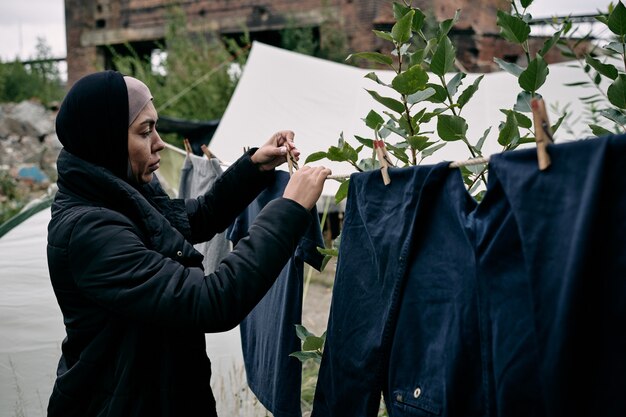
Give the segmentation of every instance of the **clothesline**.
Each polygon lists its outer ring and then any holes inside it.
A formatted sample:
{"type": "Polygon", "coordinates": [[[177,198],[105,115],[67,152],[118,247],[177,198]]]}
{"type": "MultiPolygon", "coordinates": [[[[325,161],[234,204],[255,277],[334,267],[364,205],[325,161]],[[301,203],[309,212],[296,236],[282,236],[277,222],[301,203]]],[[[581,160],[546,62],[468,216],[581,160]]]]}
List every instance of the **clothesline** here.
{"type": "MultiPolygon", "coordinates": [[[[184,156],[188,155],[187,154],[186,151],[177,147],[166,142],[164,142],[166,148],[167,148],[184,156]]],[[[218,159],[219,165],[226,168],[230,167],[233,164],[226,162],[224,162],[218,159]]]]}
{"type": "MultiPolygon", "coordinates": [[[[489,157],[481,157],[477,158],[472,158],[467,160],[450,162],[449,167],[451,168],[457,168],[469,166],[480,165],[485,164],[489,162],[489,157]]],[[[327,179],[334,180],[341,180],[349,178],[351,174],[339,174],[327,176],[327,179]]],[[[169,149],[179,153],[179,154],[186,155],[185,151],[175,146],[165,142],[165,146],[169,149]]],[[[228,167],[232,164],[220,161],[220,165],[224,167],[228,167]]]]}
{"type": "MultiPolygon", "coordinates": [[[[480,165],[485,164],[489,162],[489,157],[481,157],[477,158],[472,158],[467,160],[450,162],[449,168],[457,168],[469,166],[480,165]]],[[[331,175],[327,177],[327,179],[340,180],[349,178],[351,174],[339,174],[337,175],[331,175]]]]}

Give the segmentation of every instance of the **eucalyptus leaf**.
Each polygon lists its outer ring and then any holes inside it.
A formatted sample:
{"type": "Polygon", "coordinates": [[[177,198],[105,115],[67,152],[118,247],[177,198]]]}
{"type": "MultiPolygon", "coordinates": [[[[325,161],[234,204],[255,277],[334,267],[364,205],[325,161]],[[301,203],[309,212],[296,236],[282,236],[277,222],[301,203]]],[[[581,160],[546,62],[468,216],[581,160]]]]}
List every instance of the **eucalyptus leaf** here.
{"type": "Polygon", "coordinates": [[[501,33],[503,37],[511,42],[518,44],[522,44],[527,40],[530,33],[530,26],[523,20],[516,16],[513,16],[501,10],[497,10],[497,24],[501,29],[501,33]]]}
{"type": "Polygon", "coordinates": [[[404,57],[405,56],[406,56],[408,50],[411,45],[409,43],[405,43],[399,48],[400,52],[400,55],[404,57]]]}
{"type": "Polygon", "coordinates": [[[464,90],[459,97],[457,101],[458,107],[462,108],[466,105],[473,96],[478,89],[480,83],[484,77],[484,74],[475,79],[473,83],[464,90]]]}
{"type": "Polygon", "coordinates": [[[608,26],[608,16],[604,15],[597,15],[599,16],[595,16],[595,19],[603,24],[608,26]]]}
{"type": "Polygon", "coordinates": [[[308,163],[317,161],[322,159],[327,158],[327,153],[322,151],[318,152],[315,152],[309,155],[306,159],[304,163],[304,164],[308,164],[308,163]]]}
{"type": "Polygon", "coordinates": [[[349,185],[349,180],[348,182],[347,180],[342,182],[337,191],[335,195],[335,203],[338,204],[347,197],[349,185]]]}
{"type": "Polygon", "coordinates": [[[450,31],[459,20],[460,18],[460,9],[457,9],[453,18],[445,20],[440,23],[438,32],[437,37],[440,42],[450,31]]]}
{"type": "Polygon", "coordinates": [[[429,145],[434,144],[434,142],[429,142],[428,140],[429,138],[425,136],[411,136],[407,138],[407,141],[411,147],[411,148],[416,149],[419,151],[426,149],[429,145]]]}
{"type": "Polygon", "coordinates": [[[455,49],[450,40],[446,35],[439,43],[431,61],[430,68],[431,72],[437,75],[442,76],[454,69],[454,64],[456,53],[455,49]]]}
{"type": "Polygon", "coordinates": [[[331,249],[323,248],[317,247],[319,248],[316,248],[319,253],[323,255],[334,256],[338,256],[338,250],[336,249],[331,249]]]}
{"type": "Polygon", "coordinates": [[[383,117],[373,110],[370,110],[370,111],[364,120],[367,126],[372,129],[377,130],[384,124],[384,120],[383,117]]]}
{"type": "Polygon", "coordinates": [[[554,45],[558,42],[561,37],[562,33],[562,30],[558,30],[554,35],[544,42],[544,44],[542,48],[539,53],[539,55],[543,56],[551,50],[554,45]]]}
{"type": "Polygon", "coordinates": [[[369,61],[381,64],[389,65],[390,66],[393,62],[392,58],[388,56],[381,53],[373,52],[358,52],[360,53],[355,53],[348,56],[345,60],[349,60],[352,58],[360,58],[365,59],[369,61]]]}
{"type": "Polygon", "coordinates": [[[626,108],[626,74],[619,74],[619,75],[612,84],[608,87],[607,94],[610,103],[617,107],[622,109],[626,108]]]}
{"type": "Polygon", "coordinates": [[[427,148],[421,152],[422,158],[426,158],[426,157],[430,156],[440,149],[444,147],[447,143],[440,143],[435,145],[434,145],[427,148]]]}
{"type": "Polygon", "coordinates": [[[439,42],[438,41],[436,38],[431,38],[433,39],[428,40],[424,49],[424,57],[426,57],[435,50],[439,42]]]}
{"type": "Polygon", "coordinates": [[[524,137],[519,139],[518,144],[519,145],[523,144],[534,143],[536,142],[536,138],[534,137],[528,136],[524,136],[524,137]]]}
{"type": "Polygon", "coordinates": [[[424,89],[425,86],[429,79],[429,77],[425,70],[420,65],[416,65],[397,75],[392,82],[392,87],[399,93],[405,95],[410,95],[424,89]]]}
{"type": "Polygon", "coordinates": [[[391,35],[391,33],[382,31],[374,30],[373,29],[374,34],[378,37],[385,40],[392,42],[393,42],[394,39],[393,38],[391,35]]]}
{"type": "Polygon", "coordinates": [[[407,42],[411,38],[412,28],[412,22],[415,11],[411,9],[393,25],[391,32],[391,36],[396,43],[401,45],[407,42]]]}
{"type": "Polygon", "coordinates": [[[333,256],[328,255],[324,255],[324,257],[322,260],[321,265],[319,271],[322,272],[324,271],[329,262],[333,257],[333,256]]]}
{"type": "Polygon", "coordinates": [[[349,160],[349,159],[345,157],[345,156],[339,147],[332,146],[328,148],[327,155],[328,156],[326,156],[329,160],[337,162],[345,162],[349,160]]]}
{"type": "Polygon", "coordinates": [[[436,92],[434,88],[430,87],[429,87],[408,96],[406,101],[410,104],[416,104],[420,102],[424,101],[432,97],[436,92]]]}
{"type": "Polygon", "coordinates": [[[385,127],[398,135],[403,138],[406,138],[408,134],[406,130],[402,128],[400,128],[394,125],[387,124],[385,127]]]}
{"type": "Polygon", "coordinates": [[[559,44],[556,45],[560,51],[562,56],[565,57],[573,59],[578,59],[577,55],[571,51],[569,46],[566,46],[559,44]]]}
{"type": "Polygon", "coordinates": [[[472,174],[477,175],[481,173],[485,168],[486,164],[479,164],[475,165],[470,165],[466,167],[472,174]]]}
{"type": "Polygon", "coordinates": [[[367,74],[363,77],[374,81],[380,85],[387,86],[389,85],[385,83],[381,80],[379,78],[376,74],[375,72],[371,72],[367,74]]]}
{"type": "Polygon", "coordinates": [[[601,126],[594,124],[590,124],[589,126],[592,132],[595,136],[602,136],[614,134],[611,131],[601,126]]]}
{"type": "Polygon", "coordinates": [[[422,118],[426,111],[425,107],[419,111],[412,116],[411,118],[411,122],[415,132],[419,131],[419,128],[418,128],[422,118]]]}
{"type": "Polygon", "coordinates": [[[626,8],[621,0],[615,5],[608,18],[608,27],[615,35],[622,36],[626,35],[626,8]]]}
{"type": "Polygon", "coordinates": [[[496,62],[501,69],[515,76],[515,77],[519,77],[525,69],[514,63],[507,62],[499,58],[494,58],[494,62],[496,62]]]}
{"type": "Polygon", "coordinates": [[[454,97],[456,94],[460,85],[461,85],[463,80],[466,76],[468,74],[466,74],[462,72],[457,72],[454,76],[447,84],[447,90],[451,97],[454,97]]]}
{"type": "Polygon", "coordinates": [[[403,4],[397,2],[393,2],[392,8],[395,21],[399,20],[412,10],[411,7],[409,7],[403,4]]]}
{"type": "Polygon", "coordinates": [[[381,168],[380,167],[378,160],[375,158],[365,158],[358,162],[358,167],[364,171],[368,171],[373,170],[381,168]]]}
{"type": "Polygon", "coordinates": [[[578,82],[566,83],[562,85],[569,87],[576,87],[589,85],[589,82],[585,81],[580,81],[578,82]]]}
{"type": "Polygon", "coordinates": [[[311,336],[307,337],[302,346],[303,351],[313,351],[320,350],[322,349],[324,345],[324,341],[325,340],[320,337],[314,336],[311,336]]]}
{"type": "Polygon", "coordinates": [[[538,54],[529,64],[527,69],[523,71],[519,78],[518,83],[523,90],[533,93],[537,91],[545,82],[549,71],[548,66],[544,59],[538,54]]]}
{"type": "Polygon", "coordinates": [[[425,53],[425,49],[419,49],[410,55],[410,60],[409,62],[411,67],[417,65],[421,65],[423,62],[425,53]]]}
{"type": "Polygon", "coordinates": [[[437,131],[440,138],[445,141],[455,141],[464,139],[468,128],[466,120],[459,116],[438,114],[437,131]]]}
{"type": "Polygon", "coordinates": [[[603,47],[606,49],[608,49],[622,55],[626,52],[623,44],[618,42],[611,42],[603,47]]]}
{"type": "Polygon", "coordinates": [[[618,74],[618,70],[614,65],[602,63],[602,62],[589,55],[585,57],[586,62],[598,72],[604,76],[613,80],[617,78],[618,74]]]}
{"type": "Polygon", "coordinates": [[[405,163],[406,164],[408,164],[409,160],[408,155],[407,157],[405,149],[400,148],[390,144],[386,144],[387,150],[394,156],[399,160],[405,163]]]}
{"type": "Polygon", "coordinates": [[[296,334],[298,338],[302,341],[305,341],[307,337],[313,336],[313,334],[307,329],[303,325],[297,324],[295,325],[296,329],[296,334]]]}
{"type": "Polygon", "coordinates": [[[436,109],[435,109],[431,112],[425,113],[421,120],[423,123],[427,123],[431,121],[432,118],[439,115],[444,112],[448,110],[447,108],[438,108],[436,109]]]}
{"type": "Polygon", "coordinates": [[[507,146],[511,144],[516,142],[520,137],[518,125],[517,120],[512,111],[507,114],[506,122],[500,125],[500,132],[498,138],[498,143],[503,146],[507,146]]]}
{"type": "Polygon", "coordinates": [[[602,77],[600,73],[596,73],[593,79],[594,83],[597,85],[599,85],[601,83],[602,79],[602,77]]]}
{"type": "Polygon", "coordinates": [[[553,135],[555,134],[560,127],[563,122],[567,116],[568,115],[567,113],[563,113],[559,118],[556,123],[551,126],[551,131],[553,135]]]}
{"type": "Polygon", "coordinates": [[[532,122],[530,118],[519,112],[512,110],[504,109],[500,109],[501,112],[508,116],[510,114],[508,113],[513,113],[519,126],[523,128],[530,129],[532,126],[532,122]]]}
{"type": "Polygon", "coordinates": [[[384,127],[380,129],[378,134],[379,134],[380,137],[383,138],[383,139],[388,137],[392,132],[392,131],[385,127],[384,127]]]}
{"type": "Polygon", "coordinates": [[[427,99],[427,101],[434,103],[442,103],[446,101],[447,99],[447,90],[442,85],[429,83],[425,86],[428,88],[432,88],[435,92],[435,94],[434,94],[427,99]]]}
{"type": "Polygon", "coordinates": [[[622,125],[626,125],[626,116],[620,111],[616,109],[610,108],[609,109],[605,109],[600,111],[600,114],[606,118],[618,124],[622,125]]]}
{"type": "MultiPolygon", "coordinates": [[[[519,112],[528,113],[532,112],[531,105],[532,96],[528,91],[523,91],[518,94],[515,104],[513,109],[519,112]]],[[[540,98],[540,95],[536,95],[535,97],[540,98]]]]}
{"type": "Polygon", "coordinates": [[[321,356],[319,352],[313,351],[300,351],[289,354],[289,356],[294,357],[301,361],[301,362],[305,362],[307,360],[312,359],[317,362],[321,362],[321,356]]]}
{"type": "Polygon", "coordinates": [[[481,138],[480,138],[475,146],[476,149],[480,152],[482,152],[482,148],[486,139],[488,136],[490,132],[492,127],[490,127],[486,129],[481,138]]]}
{"type": "Polygon", "coordinates": [[[421,31],[426,17],[425,15],[422,11],[418,9],[414,9],[415,13],[413,17],[412,24],[412,31],[417,32],[421,31]]]}
{"type": "Polygon", "coordinates": [[[382,104],[392,110],[398,113],[403,113],[405,109],[404,105],[399,101],[395,99],[388,97],[382,96],[375,91],[371,90],[366,90],[376,101],[382,104]]]}
{"type": "Polygon", "coordinates": [[[343,145],[341,149],[342,152],[346,159],[352,162],[356,162],[358,158],[358,151],[353,148],[349,143],[344,141],[343,145]]]}
{"type": "Polygon", "coordinates": [[[398,123],[401,129],[407,133],[402,137],[406,138],[410,131],[411,133],[411,128],[410,123],[405,117],[401,117],[399,120],[399,123],[398,123]]]}

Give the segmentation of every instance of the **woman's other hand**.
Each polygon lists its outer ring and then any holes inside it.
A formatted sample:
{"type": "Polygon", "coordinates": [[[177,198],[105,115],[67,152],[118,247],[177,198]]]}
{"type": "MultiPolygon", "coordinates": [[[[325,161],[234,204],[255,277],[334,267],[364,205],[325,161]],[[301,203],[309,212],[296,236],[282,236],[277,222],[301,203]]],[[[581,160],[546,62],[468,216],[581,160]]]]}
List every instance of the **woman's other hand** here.
{"type": "Polygon", "coordinates": [[[299,158],[300,152],[295,146],[293,140],[295,135],[293,131],[286,130],[275,133],[272,137],[251,156],[253,163],[258,164],[260,171],[268,171],[273,169],[287,161],[288,150],[290,150],[296,162],[299,158]]]}
{"type": "Polygon", "coordinates": [[[320,196],[326,179],[331,174],[331,170],[322,166],[314,167],[304,166],[293,174],[288,183],[284,191],[283,197],[293,200],[309,210],[313,208],[320,196]]]}

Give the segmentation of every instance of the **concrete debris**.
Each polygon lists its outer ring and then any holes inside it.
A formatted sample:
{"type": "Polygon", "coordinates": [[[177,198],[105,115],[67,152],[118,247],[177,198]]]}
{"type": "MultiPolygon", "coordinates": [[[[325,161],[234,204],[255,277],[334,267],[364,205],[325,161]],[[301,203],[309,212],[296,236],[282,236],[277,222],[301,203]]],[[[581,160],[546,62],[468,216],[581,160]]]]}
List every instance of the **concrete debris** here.
{"type": "Polygon", "coordinates": [[[50,112],[42,105],[34,101],[24,101],[17,104],[5,104],[0,112],[0,135],[14,134],[20,136],[29,136],[41,138],[50,133],[54,132],[54,115],[50,112]]]}
{"type": "Polygon", "coordinates": [[[0,104],[0,174],[8,175],[14,182],[22,196],[33,194],[37,195],[51,183],[57,181],[56,160],[62,147],[55,133],[54,124],[56,112],[48,109],[37,101],[24,101],[20,103],[8,103],[0,104]]]}

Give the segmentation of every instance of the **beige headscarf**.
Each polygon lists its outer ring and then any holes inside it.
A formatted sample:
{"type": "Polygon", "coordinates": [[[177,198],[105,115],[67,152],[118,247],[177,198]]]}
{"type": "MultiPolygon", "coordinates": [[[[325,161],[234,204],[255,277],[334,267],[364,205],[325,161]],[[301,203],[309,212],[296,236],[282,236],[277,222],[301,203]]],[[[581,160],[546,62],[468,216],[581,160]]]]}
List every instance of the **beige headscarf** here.
{"type": "Polygon", "coordinates": [[[128,126],[130,126],[142,110],[153,98],[149,89],[143,82],[135,78],[128,76],[124,76],[124,81],[125,81],[128,93],[129,115],[128,122],[128,126]]]}

